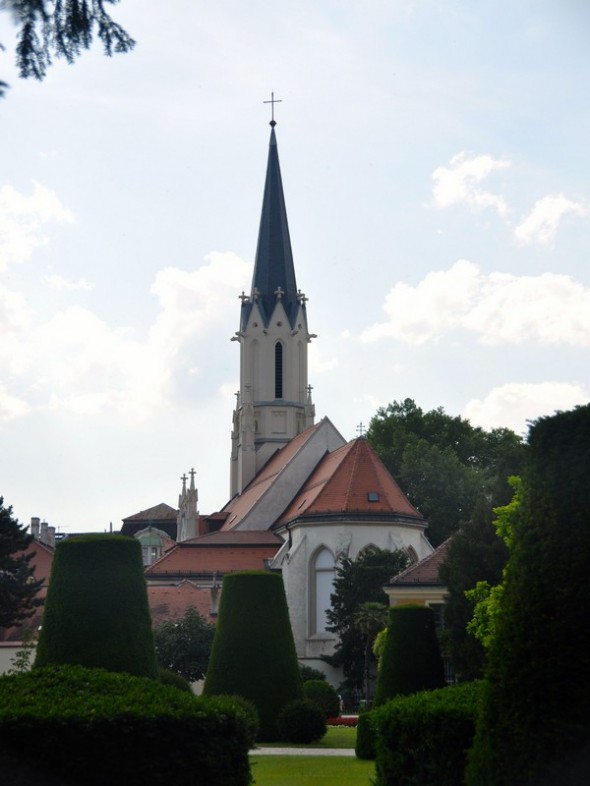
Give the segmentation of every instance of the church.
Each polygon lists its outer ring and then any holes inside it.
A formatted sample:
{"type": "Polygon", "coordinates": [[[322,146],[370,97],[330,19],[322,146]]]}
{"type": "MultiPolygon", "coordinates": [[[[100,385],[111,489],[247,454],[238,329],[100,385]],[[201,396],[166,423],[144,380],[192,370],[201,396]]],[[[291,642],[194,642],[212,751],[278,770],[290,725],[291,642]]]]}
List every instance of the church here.
{"type": "Polygon", "coordinates": [[[215,617],[224,574],[237,570],[268,569],[282,573],[297,652],[302,663],[331,672],[320,656],[333,653],[336,638],[326,628],[331,589],[339,560],[372,548],[403,549],[415,564],[434,552],[426,536],[427,522],[410,502],[363,436],[347,442],[326,416],[317,421],[308,378],[308,346],[315,337],[308,325],[308,300],[296,281],[273,115],[255,265],[249,295],[242,291],[238,328],[231,340],[239,344],[240,384],[231,426],[230,484],[231,497],[222,509],[207,515],[199,513],[194,469],[183,477],[178,509],[162,504],[123,520],[122,534],[135,535],[142,544],[153,622],[180,615],[192,604],[208,619],[215,617]]]}

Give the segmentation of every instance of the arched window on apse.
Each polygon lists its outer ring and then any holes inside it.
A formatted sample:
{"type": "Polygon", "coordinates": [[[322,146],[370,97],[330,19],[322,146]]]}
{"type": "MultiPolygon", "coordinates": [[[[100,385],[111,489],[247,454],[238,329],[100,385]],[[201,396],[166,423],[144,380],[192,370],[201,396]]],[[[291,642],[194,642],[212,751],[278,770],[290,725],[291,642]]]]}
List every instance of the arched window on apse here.
{"type": "Polygon", "coordinates": [[[334,557],[330,550],[323,546],[316,554],[312,564],[312,582],[311,627],[311,634],[326,633],[328,621],[325,611],[331,607],[330,596],[333,590],[333,584],[335,576],[335,562],[334,557]]]}

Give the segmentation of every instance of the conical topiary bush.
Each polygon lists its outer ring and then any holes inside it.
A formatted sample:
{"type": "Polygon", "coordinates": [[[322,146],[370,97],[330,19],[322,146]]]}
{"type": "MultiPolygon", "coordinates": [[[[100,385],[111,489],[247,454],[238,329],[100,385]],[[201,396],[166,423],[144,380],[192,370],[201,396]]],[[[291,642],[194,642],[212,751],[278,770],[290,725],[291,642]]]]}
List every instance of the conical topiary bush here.
{"type": "Polygon", "coordinates": [[[146,588],[139,541],[131,538],[108,535],[87,535],[64,540],[56,548],[36,657],[35,667],[53,664],[74,664],[157,678],[157,668],[146,588]]]}
{"type": "Polygon", "coordinates": [[[287,703],[302,696],[302,682],[291,628],[283,583],[280,575],[262,571],[250,571],[231,574],[224,578],[217,625],[203,691],[204,695],[237,694],[251,701],[258,711],[260,724],[258,740],[269,742],[278,739],[277,719],[280,712],[287,703]]]}
{"type": "Polygon", "coordinates": [[[444,687],[445,683],[443,663],[436,635],[433,611],[428,607],[416,605],[403,605],[390,608],[390,618],[384,651],[381,659],[375,698],[375,705],[379,705],[397,695],[409,694],[422,690],[427,690],[444,687]]]}

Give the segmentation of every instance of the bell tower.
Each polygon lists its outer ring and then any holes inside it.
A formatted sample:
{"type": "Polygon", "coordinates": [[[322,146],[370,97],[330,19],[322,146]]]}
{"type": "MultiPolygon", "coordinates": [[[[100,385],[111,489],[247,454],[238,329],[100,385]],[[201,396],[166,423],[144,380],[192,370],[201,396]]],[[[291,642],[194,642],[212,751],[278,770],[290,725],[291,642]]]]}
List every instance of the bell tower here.
{"type": "Polygon", "coordinates": [[[315,411],[308,382],[308,343],[316,336],[308,332],[306,304],[308,298],[297,288],[282,183],[275,130],[273,94],[273,115],[261,218],[251,292],[241,294],[240,328],[231,340],[240,342],[240,387],[233,416],[231,466],[231,496],[241,493],[273,453],[314,423],[315,411]]]}

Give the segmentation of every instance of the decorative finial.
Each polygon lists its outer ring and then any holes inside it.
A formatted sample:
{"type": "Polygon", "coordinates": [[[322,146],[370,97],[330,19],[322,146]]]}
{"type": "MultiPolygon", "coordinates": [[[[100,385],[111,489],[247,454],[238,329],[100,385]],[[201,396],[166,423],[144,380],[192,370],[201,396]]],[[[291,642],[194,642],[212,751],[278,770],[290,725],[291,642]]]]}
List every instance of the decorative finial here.
{"type": "Polygon", "coordinates": [[[362,420],[357,427],[357,432],[360,437],[364,436],[366,432],[366,428],[362,422],[362,420]]]}
{"type": "Polygon", "coordinates": [[[271,103],[271,120],[269,124],[274,128],[276,124],[274,117],[274,103],[280,103],[283,101],[278,99],[274,99],[274,92],[271,92],[271,100],[262,102],[266,104],[271,103]]]}

